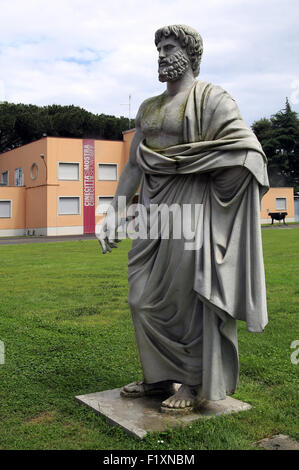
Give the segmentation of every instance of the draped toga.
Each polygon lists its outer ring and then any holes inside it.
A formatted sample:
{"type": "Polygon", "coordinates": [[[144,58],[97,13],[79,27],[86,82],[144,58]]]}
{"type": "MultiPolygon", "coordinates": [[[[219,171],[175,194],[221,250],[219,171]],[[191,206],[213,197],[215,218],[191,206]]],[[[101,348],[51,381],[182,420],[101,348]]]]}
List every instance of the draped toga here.
{"type": "Polygon", "coordinates": [[[267,324],[267,309],[260,220],[260,200],[268,188],[266,158],[256,137],[241,118],[237,105],[231,96],[220,87],[201,81],[196,81],[189,94],[185,106],[183,120],[183,144],[157,150],[149,148],[144,141],[140,143],[137,152],[137,162],[143,173],[139,201],[149,210],[150,204],[202,204],[202,216],[198,219],[196,231],[201,233],[201,245],[199,249],[185,250],[185,239],[164,239],[160,235],[154,239],[134,239],[129,255],[129,300],[143,374],[144,382],[151,383],[167,380],[190,385],[202,384],[202,397],[211,400],[218,400],[235,391],[238,381],[239,369],[237,333],[237,320],[245,321],[249,332],[262,332],[267,324]]]}

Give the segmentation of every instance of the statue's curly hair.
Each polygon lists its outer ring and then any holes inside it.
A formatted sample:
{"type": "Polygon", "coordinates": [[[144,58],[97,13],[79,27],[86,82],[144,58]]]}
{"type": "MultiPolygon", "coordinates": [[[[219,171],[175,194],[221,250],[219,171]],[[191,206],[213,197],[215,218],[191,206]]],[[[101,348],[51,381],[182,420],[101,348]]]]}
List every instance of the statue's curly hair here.
{"type": "Polygon", "coordinates": [[[200,64],[203,51],[203,43],[202,38],[198,32],[192,28],[186,25],[179,24],[173,25],[165,26],[157,30],[155,34],[155,41],[156,47],[160,41],[162,37],[166,38],[171,35],[178,39],[182,47],[186,49],[188,56],[190,60],[194,76],[198,76],[200,69],[200,64]]]}

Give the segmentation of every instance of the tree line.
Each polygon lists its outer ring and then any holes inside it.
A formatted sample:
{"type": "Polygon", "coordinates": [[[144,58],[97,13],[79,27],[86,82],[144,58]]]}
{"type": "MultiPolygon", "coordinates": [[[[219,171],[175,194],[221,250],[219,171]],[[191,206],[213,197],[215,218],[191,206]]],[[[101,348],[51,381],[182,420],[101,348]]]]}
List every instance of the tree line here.
{"type": "Polygon", "coordinates": [[[134,121],[122,116],[118,117],[104,114],[94,114],[74,105],[66,106],[57,105],[41,106],[2,102],[0,105],[0,153],[4,152],[39,139],[46,136],[102,139],[113,140],[122,140],[122,132],[134,126],[134,121]]]}
{"type": "Polygon", "coordinates": [[[263,118],[253,123],[252,128],[257,137],[261,143],[268,160],[268,170],[270,186],[275,187],[294,187],[295,192],[299,192],[299,121],[297,113],[291,109],[288,99],[286,99],[285,107],[269,118],[263,118]]]}

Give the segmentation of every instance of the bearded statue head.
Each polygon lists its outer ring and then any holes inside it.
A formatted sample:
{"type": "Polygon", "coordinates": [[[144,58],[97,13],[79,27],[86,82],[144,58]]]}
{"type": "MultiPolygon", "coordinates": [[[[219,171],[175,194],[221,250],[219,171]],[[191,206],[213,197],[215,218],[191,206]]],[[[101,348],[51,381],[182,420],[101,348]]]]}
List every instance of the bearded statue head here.
{"type": "Polygon", "coordinates": [[[198,76],[200,69],[200,65],[203,49],[203,43],[200,34],[191,27],[184,25],[171,25],[169,26],[165,26],[156,31],[155,36],[155,43],[159,50],[159,44],[167,39],[171,40],[172,45],[177,44],[175,52],[171,54],[171,44],[169,45],[170,49],[169,53],[159,58],[159,81],[170,81],[177,80],[184,74],[188,67],[191,67],[194,77],[198,76]]]}

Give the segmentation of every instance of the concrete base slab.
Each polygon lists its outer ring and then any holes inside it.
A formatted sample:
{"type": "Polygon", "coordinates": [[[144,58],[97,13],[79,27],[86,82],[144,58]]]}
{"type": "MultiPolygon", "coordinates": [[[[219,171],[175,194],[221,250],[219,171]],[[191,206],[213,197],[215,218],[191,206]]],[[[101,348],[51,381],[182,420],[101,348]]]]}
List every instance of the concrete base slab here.
{"type": "Polygon", "coordinates": [[[111,424],[120,426],[129,434],[140,439],[144,438],[148,432],[157,431],[162,431],[179,426],[187,425],[194,420],[238,412],[251,409],[251,405],[230,397],[223,400],[206,402],[198,412],[191,411],[181,416],[160,412],[161,401],[161,397],[124,398],[120,396],[120,388],[117,389],[77,396],[75,398],[80,402],[88,406],[98,413],[106,417],[111,424]]]}
{"type": "Polygon", "coordinates": [[[256,443],[259,446],[267,450],[299,450],[299,442],[292,440],[289,436],[280,434],[278,435],[273,436],[270,438],[266,438],[256,443]]]}

